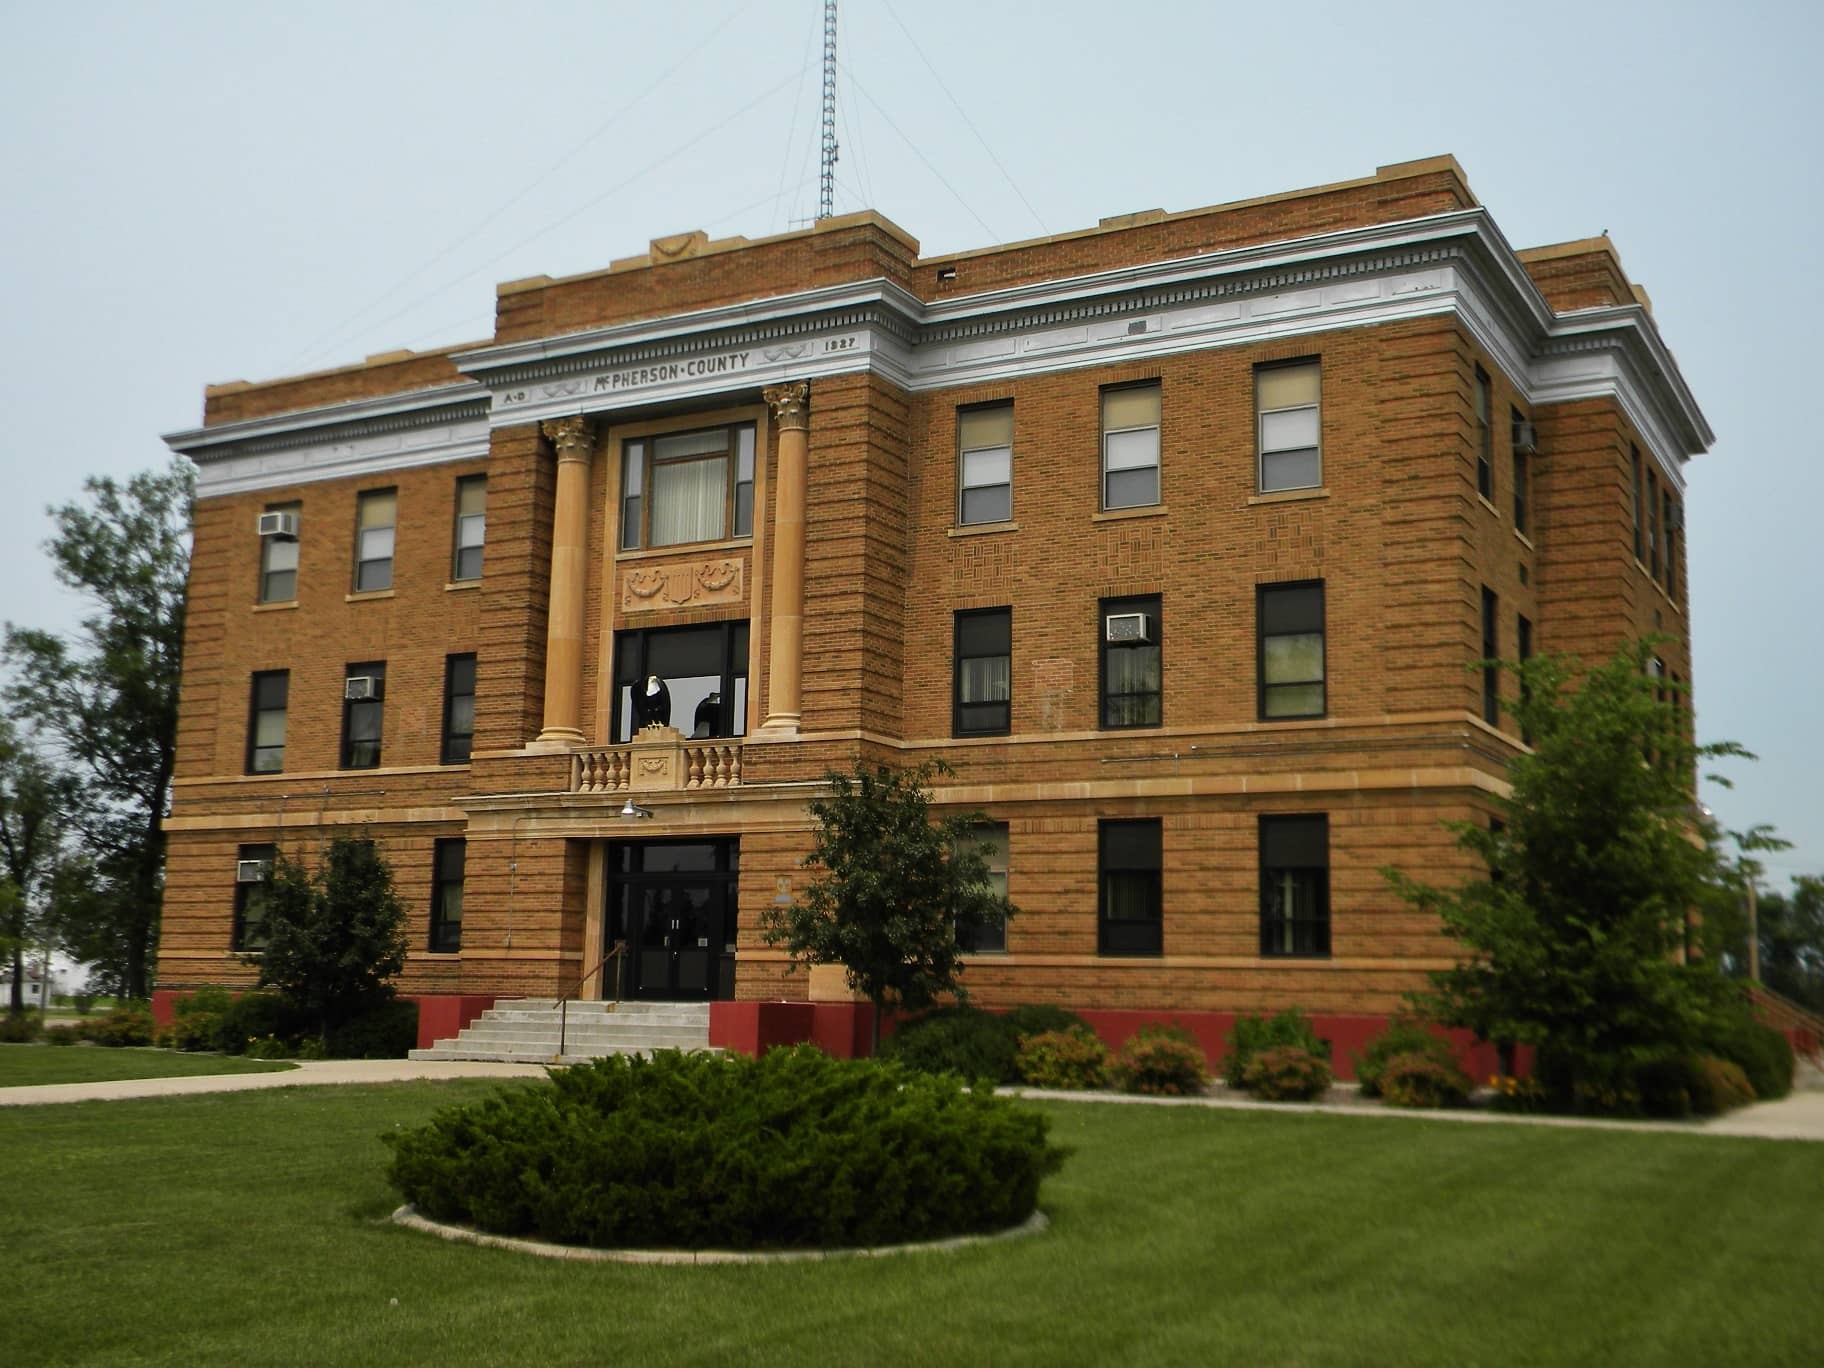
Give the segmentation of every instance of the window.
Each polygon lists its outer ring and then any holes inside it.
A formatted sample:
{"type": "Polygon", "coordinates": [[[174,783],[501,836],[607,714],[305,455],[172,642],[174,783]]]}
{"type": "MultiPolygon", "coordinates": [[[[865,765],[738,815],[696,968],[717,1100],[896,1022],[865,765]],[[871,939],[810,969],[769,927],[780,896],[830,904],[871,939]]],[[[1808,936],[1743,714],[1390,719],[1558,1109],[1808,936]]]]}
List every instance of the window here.
{"type": "Polygon", "coordinates": [[[264,950],[269,938],[266,916],[271,867],[276,855],[276,847],[270,844],[238,846],[231,950],[250,952],[264,950]],[[243,877],[254,872],[248,865],[261,865],[257,880],[243,877]]]}
{"type": "MultiPolygon", "coordinates": [[[[976,850],[982,853],[988,866],[988,883],[997,896],[1005,900],[1008,888],[1008,826],[1004,823],[986,823],[973,827],[970,838],[976,850]]],[[[959,948],[967,953],[1000,953],[1006,950],[1006,921],[998,917],[991,922],[969,925],[958,922],[957,939],[959,948]]]]}
{"type": "Polygon", "coordinates": [[[358,494],[355,573],[354,588],[356,592],[385,590],[392,588],[396,513],[396,490],[386,489],[358,494]]]}
{"type": "Polygon", "coordinates": [[[473,653],[451,655],[446,658],[446,676],[440,758],[442,764],[462,764],[470,761],[474,724],[474,703],[476,679],[476,657],[473,653]]]}
{"type": "Polygon", "coordinates": [[[345,675],[341,767],[347,769],[377,768],[380,764],[381,756],[385,662],[368,662],[348,666],[345,675]]]}
{"type": "Polygon", "coordinates": [[[1658,480],[1655,472],[1647,471],[1647,506],[1648,514],[1647,537],[1647,564],[1650,576],[1657,581],[1661,575],[1661,509],[1658,480]]]}
{"type": "Polygon", "coordinates": [[[689,737],[703,738],[736,736],[744,734],[747,710],[749,624],[745,619],[688,627],[621,632],[615,637],[616,695],[613,739],[626,742],[635,730],[633,704],[636,685],[644,695],[649,679],[656,676],[669,703],[669,724],[689,737]]]}
{"type": "Polygon", "coordinates": [[[1515,435],[1512,451],[1513,465],[1513,513],[1515,530],[1526,535],[1529,531],[1530,501],[1530,456],[1518,439],[1526,421],[1517,410],[1512,410],[1510,429],[1515,435]]]}
{"type": "Polygon", "coordinates": [[[466,840],[458,838],[435,840],[433,862],[433,889],[428,950],[435,953],[455,953],[460,950],[466,851],[466,840]]]}
{"type": "Polygon", "coordinates": [[[1644,561],[1645,555],[1643,517],[1644,506],[1642,462],[1637,448],[1631,447],[1632,479],[1632,528],[1634,557],[1638,561],[1644,561]]]}
{"type": "Polygon", "coordinates": [[[1157,955],[1162,953],[1161,823],[1158,819],[1101,821],[1098,826],[1099,912],[1099,953],[1106,955],[1157,955]]]}
{"type": "MultiPolygon", "coordinates": [[[[1516,647],[1517,659],[1523,667],[1533,654],[1532,625],[1529,619],[1523,615],[1518,615],[1516,622],[1516,647]]],[[[1523,703],[1530,702],[1531,690],[1523,670],[1520,677],[1520,698],[1523,703]]],[[[1530,728],[1522,726],[1522,741],[1530,745],[1533,739],[1530,728]]]]}
{"type": "Polygon", "coordinates": [[[1678,530],[1682,523],[1682,513],[1668,486],[1662,492],[1664,551],[1664,570],[1663,581],[1669,597],[1676,598],[1677,558],[1677,542],[1678,530]]]}
{"type": "Polygon", "coordinates": [[[1319,412],[1320,370],[1316,361],[1258,367],[1255,372],[1258,425],[1258,482],[1261,493],[1318,486],[1322,483],[1319,412]]]}
{"type": "Polygon", "coordinates": [[[621,550],[674,545],[750,536],[752,532],[756,429],[751,423],[730,426],[630,439],[623,446],[621,506],[621,550]]]}
{"type": "Polygon", "coordinates": [[[1011,663],[1011,608],[956,612],[954,620],[954,680],[953,735],[1005,735],[1010,729],[1011,663]]]}
{"type": "Polygon", "coordinates": [[[1102,727],[1109,728],[1160,726],[1162,715],[1161,598],[1156,596],[1101,600],[1099,607],[1101,647],[1100,690],[1102,727]]]}
{"type": "Polygon", "coordinates": [[[1257,595],[1258,666],[1258,714],[1262,720],[1324,716],[1327,707],[1323,581],[1258,586],[1257,595]]]}
{"type": "Polygon", "coordinates": [[[1328,815],[1261,816],[1259,818],[1261,916],[1260,953],[1268,957],[1327,956],[1330,952],[1328,853],[1328,815]]]}
{"type": "Polygon", "coordinates": [[[477,475],[457,479],[452,579],[456,583],[481,579],[485,536],[486,510],[486,477],[477,475]]]}
{"type": "Polygon", "coordinates": [[[1011,451],[1013,435],[1013,405],[1009,403],[959,411],[958,418],[959,468],[958,522],[964,525],[999,522],[1011,519],[1011,451]]]}
{"type": "Polygon", "coordinates": [[[252,680],[246,773],[276,773],[283,769],[285,748],[289,671],[272,671],[253,674],[252,680]]]}
{"type": "Polygon", "coordinates": [[[1484,585],[1481,592],[1482,604],[1482,656],[1485,663],[1482,669],[1483,711],[1484,720],[1491,725],[1499,725],[1499,684],[1497,619],[1498,599],[1494,592],[1484,585]]]}
{"type": "Polygon", "coordinates": [[[290,531],[262,535],[258,603],[283,603],[296,601],[300,544],[297,530],[300,520],[301,502],[267,505],[266,512],[290,517],[290,531]]]}
{"type": "Polygon", "coordinates": [[[1102,390],[1102,507],[1107,510],[1154,505],[1160,502],[1159,458],[1160,388],[1155,384],[1102,390]]]}
{"type": "Polygon", "coordinates": [[[1475,372],[1474,394],[1477,435],[1477,484],[1480,495],[1492,503],[1495,493],[1492,460],[1492,437],[1490,380],[1485,371],[1478,365],[1475,372]]]}

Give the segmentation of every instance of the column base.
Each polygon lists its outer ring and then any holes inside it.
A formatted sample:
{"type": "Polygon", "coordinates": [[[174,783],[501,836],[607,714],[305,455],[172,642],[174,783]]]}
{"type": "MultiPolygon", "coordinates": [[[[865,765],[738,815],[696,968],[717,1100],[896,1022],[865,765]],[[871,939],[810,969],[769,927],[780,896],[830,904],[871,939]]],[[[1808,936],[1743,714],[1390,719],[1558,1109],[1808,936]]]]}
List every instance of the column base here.
{"type": "Polygon", "coordinates": [[[528,750],[563,751],[580,747],[586,743],[586,739],[580,729],[567,727],[547,727],[527,746],[528,750]]]}
{"type": "Polygon", "coordinates": [[[794,713],[770,714],[758,729],[745,738],[750,741],[772,741],[796,739],[800,733],[800,714],[794,713]]]}

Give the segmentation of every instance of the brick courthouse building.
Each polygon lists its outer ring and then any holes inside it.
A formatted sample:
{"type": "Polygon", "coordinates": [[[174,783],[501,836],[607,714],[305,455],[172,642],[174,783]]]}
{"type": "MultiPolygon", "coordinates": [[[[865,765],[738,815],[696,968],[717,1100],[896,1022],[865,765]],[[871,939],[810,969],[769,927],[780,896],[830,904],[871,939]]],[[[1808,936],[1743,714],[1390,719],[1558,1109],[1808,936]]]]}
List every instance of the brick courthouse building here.
{"type": "Polygon", "coordinates": [[[200,471],[159,992],[252,979],[235,952],[260,944],[260,861],[340,831],[380,841],[411,919],[403,990],[422,1001],[425,1037],[449,1034],[493,999],[562,993],[625,939],[611,970],[628,998],[712,1000],[715,1038],[740,1045],[808,1033],[846,1049],[860,1017],[830,975],[798,972],[758,934],[758,913],[802,886],[808,799],[830,767],[942,757],[956,770],[937,797],[987,813],[1018,919],[977,946],[965,979],[983,1004],[1050,1000],[1084,1010],[1117,1036],[1143,1014],[1179,1016],[1213,1040],[1235,1012],[1299,1005],[1346,1039],[1392,1011],[1453,946],[1384,887],[1380,865],[1444,879],[1467,870],[1440,820],[1482,819],[1520,742],[1497,705],[1513,681],[1467,668],[1479,658],[1557,649],[1603,657],[1628,636],[1664,632],[1663,671],[1690,681],[1681,468],[1712,434],[1607,238],[1516,252],[1448,157],[1381,168],[1373,177],[1208,209],[1123,215],[1081,232],[930,259],[892,222],[861,212],[760,241],[679,235],[595,274],[502,284],[491,340],[293,378],[209,387],[203,426],[168,438],[200,471]],[[670,731],[640,728],[655,676],[669,702],[670,731]]]}

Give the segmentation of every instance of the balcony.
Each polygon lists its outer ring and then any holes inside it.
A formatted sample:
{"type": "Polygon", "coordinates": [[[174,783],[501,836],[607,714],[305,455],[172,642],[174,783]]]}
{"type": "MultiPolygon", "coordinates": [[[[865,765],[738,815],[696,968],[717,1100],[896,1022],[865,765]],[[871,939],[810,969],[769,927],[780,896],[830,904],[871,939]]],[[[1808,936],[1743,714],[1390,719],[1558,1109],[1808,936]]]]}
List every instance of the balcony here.
{"type": "Polygon", "coordinates": [[[734,788],[741,784],[742,752],[739,742],[731,739],[686,739],[676,728],[655,726],[644,729],[630,742],[608,747],[580,749],[572,752],[570,792],[585,794],[613,794],[734,788]]]}

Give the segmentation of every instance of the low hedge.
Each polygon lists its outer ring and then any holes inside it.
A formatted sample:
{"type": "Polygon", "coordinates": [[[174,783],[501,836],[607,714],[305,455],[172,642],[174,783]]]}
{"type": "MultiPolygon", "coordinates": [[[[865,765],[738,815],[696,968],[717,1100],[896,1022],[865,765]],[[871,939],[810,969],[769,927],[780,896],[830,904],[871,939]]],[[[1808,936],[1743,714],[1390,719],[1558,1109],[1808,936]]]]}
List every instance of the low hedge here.
{"type": "Polygon", "coordinates": [[[1378,1097],[1382,1095],[1381,1080],[1388,1063],[1397,1056],[1416,1054],[1432,1059],[1449,1068],[1456,1068],[1455,1050],[1449,1041],[1435,1034],[1422,1022],[1405,1018],[1396,1018],[1390,1022],[1386,1030],[1367,1044],[1354,1058],[1356,1079],[1363,1097],[1378,1097]]]}
{"type": "Polygon", "coordinates": [[[1170,1096],[1194,1096],[1205,1092],[1209,1079],[1208,1063],[1202,1048],[1193,1035],[1179,1027],[1150,1024],[1140,1028],[1123,1044],[1111,1071],[1114,1084],[1124,1092],[1170,1096]]]}
{"type": "Polygon", "coordinates": [[[490,1232],[600,1247],[838,1248],[923,1240],[1001,1229],[1023,1222],[1035,1210],[1041,1179],[1058,1168],[1066,1152],[1049,1143],[1047,1118],[958,1081],[876,1061],[836,1061],[809,1047],[774,1049],[760,1058],[663,1051],[650,1060],[618,1056],[550,1072],[548,1081],[440,1112],[426,1126],[382,1136],[394,1153],[386,1177],[405,1199],[431,1219],[472,1224],[490,1232]]]}
{"type": "Polygon", "coordinates": [[[904,1024],[882,1043],[879,1056],[922,1072],[953,1073],[968,1079],[986,1079],[998,1084],[1021,1082],[1018,1059],[1021,1040],[1035,1035],[1074,1029],[1089,1029],[1083,1018],[1063,1008],[1037,1004],[1017,1006],[1001,1014],[966,1005],[949,1006],[932,1011],[904,1024]]]}
{"type": "Polygon", "coordinates": [[[1442,1058],[1432,1051],[1422,1050],[1397,1054],[1386,1060],[1378,1075],[1378,1093],[1388,1104],[1396,1107],[1432,1109],[1463,1106],[1473,1090],[1473,1082],[1448,1054],[1442,1058]]]}
{"type": "Polygon", "coordinates": [[[1327,1071],[1330,1054],[1329,1044],[1318,1036],[1310,1020],[1296,1008],[1289,1008],[1272,1017],[1238,1017],[1228,1039],[1228,1049],[1223,1061],[1223,1075],[1228,1087],[1240,1089],[1248,1086],[1243,1079],[1253,1055],[1277,1047],[1298,1048],[1325,1062],[1327,1071]]]}
{"type": "Polygon", "coordinates": [[[1325,1058],[1299,1045],[1275,1045],[1252,1054],[1242,1075],[1242,1085],[1256,1098],[1269,1101],[1309,1101],[1323,1095],[1331,1085],[1331,1071],[1325,1058]]]}
{"type": "Polygon", "coordinates": [[[1067,1030],[1042,1032],[1021,1038],[1017,1062],[1021,1081],[1033,1087],[1072,1090],[1097,1090],[1108,1086],[1109,1052],[1100,1039],[1085,1027],[1075,1027],[1067,1030]]]}

